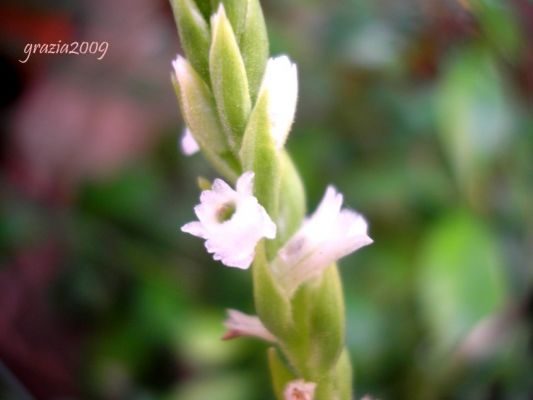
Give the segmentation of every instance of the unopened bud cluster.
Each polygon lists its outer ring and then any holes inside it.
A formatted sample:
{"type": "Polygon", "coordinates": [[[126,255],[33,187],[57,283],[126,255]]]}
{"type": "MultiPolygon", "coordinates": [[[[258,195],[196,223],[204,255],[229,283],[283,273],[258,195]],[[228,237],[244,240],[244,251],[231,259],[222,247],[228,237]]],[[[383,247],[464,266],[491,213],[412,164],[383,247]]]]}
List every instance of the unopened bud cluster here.
{"type": "Polygon", "coordinates": [[[298,86],[296,65],[285,55],[268,59],[268,38],[259,0],[224,0],[218,3],[208,0],[171,0],[185,57],[178,56],[174,62],[172,78],[185,124],[181,147],[188,156],[199,150],[222,177],[200,193],[200,202],[194,210],[198,220],[184,225],[182,230],[205,240],[206,250],[225,266],[252,270],[257,317],[229,309],[226,339],[242,336],[256,337],[273,344],[268,353],[274,391],[278,399],[351,400],[351,366],[344,342],[345,321],[342,289],[336,265],[337,260],[372,242],[367,233],[367,222],[353,210],[342,208],[343,196],[330,185],[315,213],[306,218],[304,189],[300,177],[284,147],[295,115],[298,86]]]}

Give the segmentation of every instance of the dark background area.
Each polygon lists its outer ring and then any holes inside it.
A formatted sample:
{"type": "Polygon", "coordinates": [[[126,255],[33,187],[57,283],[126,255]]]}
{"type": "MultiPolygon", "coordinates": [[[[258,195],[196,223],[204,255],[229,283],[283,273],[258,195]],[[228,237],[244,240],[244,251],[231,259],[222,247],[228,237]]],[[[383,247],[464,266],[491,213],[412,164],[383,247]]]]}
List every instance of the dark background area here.
{"type": "MultiPolygon", "coordinates": [[[[348,316],[347,342],[354,362],[357,396],[369,393],[381,399],[529,399],[533,395],[531,326],[533,282],[533,3],[528,0],[339,0],[335,1],[263,0],[273,56],[285,52],[298,64],[300,89],[297,117],[288,144],[307,186],[309,209],[314,209],[328,183],[345,193],[345,203],[367,216],[374,244],[341,261],[348,316]]],[[[1,136],[0,175],[0,399],[113,399],[254,400],[271,399],[264,344],[248,340],[221,342],[225,307],[253,312],[250,273],[216,265],[205,252],[201,241],[179,232],[179,226],[193,219],[197,176],[216,177],[200,156],[184,157],[177,145],[183,127],[170,81],[170,63],[180,49],[169,3],[155,0],[79,1],[5,1],[0,5],[1,136]],[[110,47],[102,61],[91,55],[32,55],[27,63],[20,63],[26,43],[53,43],[59,41],[107,41],[110,47]]]]}

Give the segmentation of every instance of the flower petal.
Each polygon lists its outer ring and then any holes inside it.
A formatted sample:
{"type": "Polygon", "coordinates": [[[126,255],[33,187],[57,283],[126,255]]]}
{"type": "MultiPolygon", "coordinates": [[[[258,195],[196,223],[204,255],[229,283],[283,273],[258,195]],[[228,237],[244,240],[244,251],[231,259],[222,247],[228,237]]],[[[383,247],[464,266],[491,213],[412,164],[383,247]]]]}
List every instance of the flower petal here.
{"type": "Polygon", "coordinates": [[[238,337],[246,336],[255,337],[266,341],[275,343],[277,340],[264,326],[257,316],[248,315],[239,311],[231,309],[227,309],[228,317],[225,321],[224,324],[227,329],[227,331],[223,337],[224,341],[238,337]]]}

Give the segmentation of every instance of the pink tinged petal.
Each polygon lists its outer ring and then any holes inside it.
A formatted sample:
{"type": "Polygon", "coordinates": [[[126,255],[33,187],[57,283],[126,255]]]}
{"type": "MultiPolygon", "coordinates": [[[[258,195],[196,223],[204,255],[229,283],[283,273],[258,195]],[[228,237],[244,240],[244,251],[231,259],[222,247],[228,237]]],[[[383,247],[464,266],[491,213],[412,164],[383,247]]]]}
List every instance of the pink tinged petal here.
{"type": "Polygon", "coordinates": [[[279,252],[273,263],[273,269],[282,285],[290,296],[304,282],[319,276],[329,266],[341,258],[373,242],[367,234],[368,225],[364,218],[354,211],[347,209],[341,209],[343,198],[333,187],[329,186],[320,204],[314,214],[304,222],[301,228],[286,244],[279,252]]]}
{"type": "Polygon", "coordinates": [[[306,382],[301,379],[299,380],[295,380],[288,383],[284,391],[284,400],[313,400],[316,387],[316,383],[312,382],[306,382]]]}
{"type": "Polygon", "coordinates": [[[250,172],[246,172],[238,179],[236,192],[228,184],[219,179],[215,179],[211,190],[203,191],[200,196],[200,203],[194,209],[199,220],[183,226],[182,230],[192,234],[206,239],[205,246],[208,252],[213,254],[213,258],[227,266],[243,269],[249,268],[255,256],[255,248],[258,242],[263,238],[273,239],[276,234],[276,226],[252,193],[254,175],[250,172]],[[226,219],[221,220],[221,211],[229,209],[234,213],[224,216],[226,219]]]}
{"type": "Polygon", "coordinates": [[[258,338],[273,343],[277,342],[277,339],[266,329],[257,316],[248,315],[236,310],[230,309],[227,310],[228,318],[223,322],[227,330],[223,337],[223,340],[227,340],[245,336],[258,338]]]}
{"type": "Polygon", "coordinates": [[[182,135],[180,143],[181,150],[184,155],[189,156],[193,155],[199,151],[199,146],[192,134],[188,128],[185,128],[182,135]]]}

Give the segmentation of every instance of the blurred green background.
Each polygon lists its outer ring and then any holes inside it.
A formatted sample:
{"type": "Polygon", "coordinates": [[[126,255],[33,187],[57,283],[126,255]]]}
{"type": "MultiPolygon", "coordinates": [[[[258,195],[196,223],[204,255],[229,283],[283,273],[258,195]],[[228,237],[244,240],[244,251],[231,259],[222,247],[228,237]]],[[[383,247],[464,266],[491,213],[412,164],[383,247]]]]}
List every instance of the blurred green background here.
{"type": "MultiPolygon", "coordinates": [[[[533,100],[533,3],[529,0],[290,0],[262,0],[273,54],[287,53],[298,64],[300,89],[297,117],[288,144],[307,186],[309,210],[313,210],[330,182],[345,194],[345,203],[367,216],[374,244],[341,261],[348,317],[347,341],[355,367],[357,397],[369,393],[381,399],[530,399],[533,394],[533,100]]],[[[0,399],[102,399],[271,400],[265,345],[248,339],[222,342],[224,309],[234,308],[253,313],[250,274],[214,263],[203,249],[203,242],[179,232],[179,226],[193,219],[193,206],[197,201],[196,176],[215,177],[200,155],[188,158],[180,154],[177,142],[183,127],[170,82],[170,61],[180,49],[169,3],[159,0],[5,1],[0,5],[0,67],[2,71],[0,190],[0,399]],[[23,65],[25,43],[109,41],[106,57],[35,54],[23,65]]]]}

